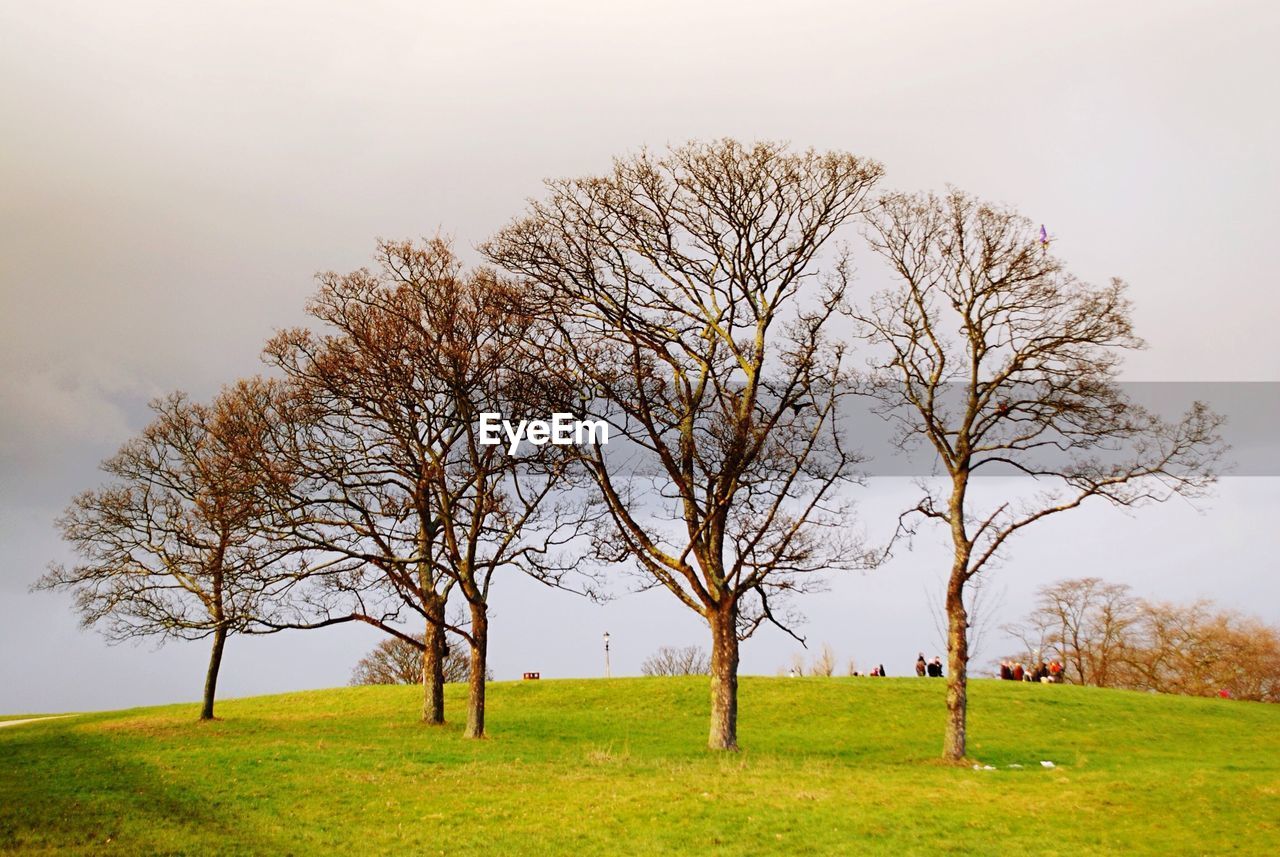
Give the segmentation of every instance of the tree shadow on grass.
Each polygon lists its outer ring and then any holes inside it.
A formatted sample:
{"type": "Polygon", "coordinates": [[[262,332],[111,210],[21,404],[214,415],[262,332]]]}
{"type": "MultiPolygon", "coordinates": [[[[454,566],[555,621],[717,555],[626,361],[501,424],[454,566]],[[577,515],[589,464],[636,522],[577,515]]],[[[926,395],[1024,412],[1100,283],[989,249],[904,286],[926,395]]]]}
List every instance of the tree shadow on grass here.
{"type": "MultiPolygon", "coordinates": [[[[206,770],[207,779],[195,779],[190,765],[180,769],[151,763],[145,757],[166,751],[152,748],[149,754],[139,743],[103,727],[102,721],[60,728],[35,724],[14,729],[0,739],[0,851],[54,850],[94,852],[107,845],[124,852],[155,853],[289,853],[289,841],[265,839],[246,830],[233,803],[223,799],[217,773],[206,770]]],[[[192,723],[193,731],[204,726],[192,723]]]]}

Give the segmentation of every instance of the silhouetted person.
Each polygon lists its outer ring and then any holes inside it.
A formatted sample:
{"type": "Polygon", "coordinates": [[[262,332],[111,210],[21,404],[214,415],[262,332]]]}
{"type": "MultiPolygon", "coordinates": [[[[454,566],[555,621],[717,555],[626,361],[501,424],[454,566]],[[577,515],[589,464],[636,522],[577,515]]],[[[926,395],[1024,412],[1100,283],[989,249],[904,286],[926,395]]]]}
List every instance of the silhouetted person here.
{"type": "Polygon", "coordinates": [[[1024,666],[1020,663],[1015,663],[1012,674],[1013,680],[1020,681],[1024,679],[1024,666]]]}
{"type": "Polygon", "coordinates": [[[887,675],[884,667],[881,663],[878,668],[878,674],[880,677],[884,677],[887,675]]]}
{"type": "Polygon", "coordinates": [[[923,653],[920,653],[916,662],[916,673],[918,677],[923,677],[926,675],[927,665],[923,653]]]}

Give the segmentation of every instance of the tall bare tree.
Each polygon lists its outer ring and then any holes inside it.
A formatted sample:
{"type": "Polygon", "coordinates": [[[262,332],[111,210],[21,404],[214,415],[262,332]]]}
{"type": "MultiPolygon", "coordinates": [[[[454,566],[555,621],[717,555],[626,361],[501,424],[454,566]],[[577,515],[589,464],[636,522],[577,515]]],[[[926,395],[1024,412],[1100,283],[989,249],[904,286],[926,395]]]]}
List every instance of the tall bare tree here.
{"type": "Polygon", "coordinates": [[[1221,419],[1197,402],[1181,421],[1171,423],[1129,401],[1115,380],[1122,353],[1143,346],[1133,331],[1121,281],[1098,287],[1077,280],[1049,250],[1048,236],[1018,215],[951,190],[946,196],[894,194],[884,197],[869,218],[869,243],[887,262],[898,284],[876,295],[855,313],[863,336],[879,349],[867,388],[884,416],[898,423],[901,443],[926,442],[946,475],[944,488],[923,482],[924,497],[909,513],[942,523],[949,531],[953,552],[944,601],[948,624],[948,713],[943,757],[959,761],[966,753],[968,620],[964,596],[968,583],[993,561],[1012,535],[1035,522],[1099,497],[1121,507],[1205,492],[1223,448],[1217,433],[1221,419]],[[1028,475],[1031,490],[1013,491],[986,507],[972,479],[986,473],[1028,475]]]}
{"type": "Polygon", "coordinates": [[[852,458],[832,429],[842,351],[826,337],[827,324],[843,301],[849,273],[838,257],[822,281],[820,253],[837,229],[862,211],[869,189],[882,173],[879,164],[843,153],[792,152],[771,142],[748,146],[727,140],[619,159],[605,176],[548,182],[549,195],[483,247],[491,260],[524,277],[559,329],[558,353],[594,390],[591,415],[609,421],[615,442],[588,450],[585,461],[609,513],[609,526],[596,532],[596,556],[606,561],[634,560],[649,586],[663,586],[708,622],[712,636],[710,747],[736,750],[738,645],[764,621],[787,624],[774,607],[778,597],[816,585],[815,573],[859,564],[866,558],[843,539],[847,519],[833,498],[852,458]]]}
{"type": "Polygon", "coordinates": [[[317,414],[298,448],[299,470],[309,477],[287,498],[291,535],[335,560],[312,574],[310,613],[289,623],[298,628],[352,621],[367,622],[410,644],[413,640],[395,624],[404,609],[424,621],[424,721],[436,724],[444,722],[442,663],[446,630],[462,635],[471,648],[470,689],[466,735],[483,737],[488,638],[488,598],[495,573],[502,569],[523,569],[558,584],[565,569],[554,566],[553,548],[574,536],[574,508],[552,497],[568,460],[548,446],[485,444],[478,429],[482,411],[518,416],[540,390],[545,364],[532,355],[538,321],[522,308],[517,292],[490,270],[465,271],[447,242],[439,239],[425,242],[380,242],[377,270],[325,275],[309,311],[332,331],[322,336],[303,329],[280,333],[266,348],[267,357],[290,379],[317,414]],[[451,623],[445,612],[451,594],[461,595],[469,609],[469,622],[451,623]]]}
{"type": "Polygon", "coordinates": [[[292,575],[282,566],[290,544],[270,537],[270,496],[289,484],[293,476],[265,453],[277,428],[263,419],[286,418],[291,408],[278,383],[253,379],[225,388],[209,405],[194,403],[180,392],[152,402],[155,419],[101,468],[113,478],[109,486],[78,495],[58,522],[64,538],[73,545],[81,560],[71,566],[55,565],[35,585],[38,589],[71,589],[85,626],[98,625],[111,641],[151,635],[179,639],[213,638],[199,718],[213,719],[217,683],[227,636],[237,633],[270,630],[260,623],[273,619],[292,575]]]}

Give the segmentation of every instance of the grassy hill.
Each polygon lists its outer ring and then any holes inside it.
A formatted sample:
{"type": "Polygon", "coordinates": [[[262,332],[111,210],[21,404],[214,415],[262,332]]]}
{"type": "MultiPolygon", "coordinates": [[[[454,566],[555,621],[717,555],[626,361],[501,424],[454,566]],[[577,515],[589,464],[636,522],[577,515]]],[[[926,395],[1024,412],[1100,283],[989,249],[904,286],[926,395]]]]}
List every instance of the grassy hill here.
{"type": "MultiPolygon", "coordinates": [[[[221,702],[219,723],[196,723],[197,705],[185,705],[102,713],[0,729],[0,850],[26,853],[349,854],[894,854],[1273,853],[1280,851],[1280,706],[980,680],[972,688],[971,755],[997,770],[947,767],[934,761],[941,745],[943,682],[917,679],[742,679],[740,755],[705,752],[706,680],[693,678],[495,683],[490,692],[490,739],[468,743],[456,725],[434,730],[416,723],[418,689],[372,686],[221,702]]],[[[452,716],[460,718],[463,687],[450,687],[452,716]]]]}

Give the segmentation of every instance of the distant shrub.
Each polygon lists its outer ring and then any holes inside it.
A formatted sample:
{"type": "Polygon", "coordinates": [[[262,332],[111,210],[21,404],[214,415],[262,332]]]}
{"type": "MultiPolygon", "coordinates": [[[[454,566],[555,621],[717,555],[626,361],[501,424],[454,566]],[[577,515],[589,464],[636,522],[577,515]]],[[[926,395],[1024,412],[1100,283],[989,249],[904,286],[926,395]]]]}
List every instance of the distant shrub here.
{"type": "MultiPolygon", "coordinates": [[[[350,681],[350,685],[416,684],[422,682],[422,635],[415,635],[419,647],[397,637],[389,637],[381,642],[357,663],[350,681]]],[[[443,670],[445,682],[463,682],[469,679],[469,656],[465,647],[450,645],[445,657],[443,670]]]]}
{"type": "Polygon", "coordinates": [[[643,662],[641,669],[643,675],[652,676],[704,675],[710,673],[710,662],[706,651],[699,646],[675,647],[665,646],[660,648],[643,662]]]}

